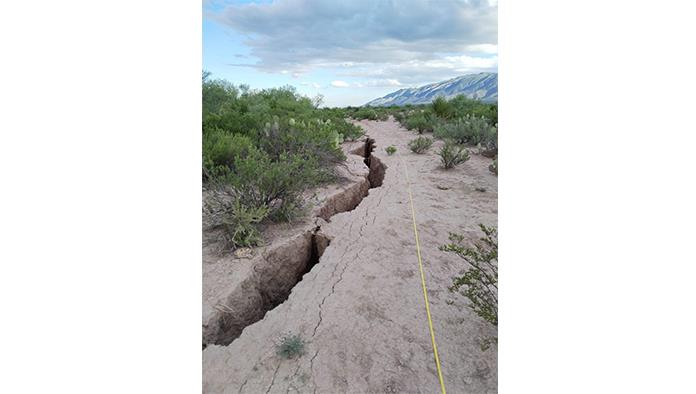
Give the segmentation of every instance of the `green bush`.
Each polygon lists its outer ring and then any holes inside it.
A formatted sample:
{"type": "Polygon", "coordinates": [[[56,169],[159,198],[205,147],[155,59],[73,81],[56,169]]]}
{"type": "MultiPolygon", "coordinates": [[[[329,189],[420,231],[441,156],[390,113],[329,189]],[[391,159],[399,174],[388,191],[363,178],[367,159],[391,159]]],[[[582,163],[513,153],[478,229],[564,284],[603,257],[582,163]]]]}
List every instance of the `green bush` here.
{"type": "MultiPolygon", "coordinates": [[[[323,121],[319,119],[312,119],[299,121],[292,118],[280,123],[277,118],[272,122],[267,122],[259,136],[258,146],[271,155],[272,160],[278,160],[282,154],[294,154],[304,157],[308,160],[315,159],[320,165],[317,170],[332,170],[334,165],[344,160],[345,157],[340,148],[342,137],[330,120],[323,121]]],[[[330,180],[330,176],[324,180],[330,180]]]]}
{"type": "Polygon", "coordinates": [[[452,118],[454,115],[454,109],[453,105],[448,102],[445,98],[441,97],[437,97],[432,103],[432,108],[434,113],[439,117],[446,119],[452,118]]]}
{"type": "Polygon", "coordinates": [[[276,354],[281,357],[286,359],[290,359],[298,357],[304,354],[305,350],[305,343],[303,339],[298,335],[291,334],[287,334],[281,338],[280,343],[276,345],[276,354]]]}
{"type": "Polygon", "coordinates": [[[213,193],[204,200],[204,212],[206,213],[204,221],[206,227],[215,229],[219,228],[223,229],[223,239],[226,248],[249,247],[258,246],[262,241],[261,235],[256,226],[265,218],[268,213],[268,209],[264,206],[256,207],[253,208],[243,204],[240,200],[227,193],[218,191],[217,193],[213,193]]]}
{"type": "Polygon", "coordinates": [[[453,168],[453,167],[466,161],[470,158],[468,150],[463,146],[451,141],[447,141],[440,150],[438,154],[441,158],[442,166],[446,169],[453,168]]]}
{"type": "Polygon", "coordinates": [[[437,124],[437,119],[429,112],[419,112],[406,117],[404,121],[404,126],[409,130],[416,130],[420,134],[427,132],[432,132],[437,124]]]}
{"type": "Polygon", "coordinates": [[[225,176],[231,171],[234,164],[235,158],[239,156],[244,157],[248,154],[249,150],[254,148],[252,141],[247,136],[236,134],[229,134],[216,127],[212,127],[207,130],[204,128],[203,147],[203,167],[205,178],[210,180],[219,179],[225,176]]]}
{"type": "Polygon", "coordinates": [[[449,103],[452,107],[454,111],[453,118],[457,118],[467,116],[482,117],[486,119],[491,126],[497,125],[497,104],[482,103],[482,102],[468,98],[462,95],[461,95],[449,100],[449,103]]]}
{"type": "Polygon", "coordinates": [[[354,141],[363,136],[364,132],[360,126],[356,125],[346,122],[335,122],[335,129],[342,135],[345,140],[350,141],[354,141]]]}
{"type": "Polygon", "coordinates": [[[440,124],[435,127],[434,136],[443,139],[451,139],[459,143],[468,143],[474,145],[481,144],[497,146],[497,128],[488,124],[485,118],[466,116],[454,121],[440,124]]]}
{"type": "Polygon", "coordinates": [[[308,188],[324,181],[327,174],[321,170],[316,158],[306,157],[296,154],[281,153],[277,159],[272,159],[270,155],[262,150],[256,148],[251,150],[246,157],[238,157],[234,164],[234,170],[225,177],[224,183],[244,205],[252,208],[267,207],[269,218],[276,221],[289,221],[299,212],[302,192],[308,188]]]}
{"type": "Polygon", "coordinates": [[[408,145],[412,152],[420,154],[425,152],[431,147],[433,143],[433,139],[426,137],[420,136],[413,140],[411,140],[408,145]]]}
{"type": "Polygon", "coordinates": [[[392,145],[391,145],[386,148],[385,149],[386,153],[391,156],[392,155],[397,151],[397,148],[392,145]]]}
{"type": "MultiPolygon", "coordinates": [[[[223,80],[211,80],[209,73],[204,72],[202,88],[203,94],[203,140],[202,149],[203,179],[208,188],[219,188],[227,191],[249,212],[266,209],[266,218],[276,221],[286,221],[299,213],[302,207],[301,195],[306,189],[334,179],[336,165],[346,159],[340,148],[340,144],[345,139],[353,140],[359,138],[363,133],[361,128],[346,121],[347,110],[341,109],[316,109],[321,98],[310,99],[300,95],[291,87],[261,90],[251,90],[245,85],[236,87],[223,80]]],[[[241,234],[247,230],[240,228],[241,234]]]]}
{"type": "Polygon", "coordinates": [[[369,107],[361,107],[353,114],[353,118],[355,119],[362,120],[366,119],[371,120],[377,120],[378,118],[378,113],[373,109],[369,107]]]}
{"type": "Polygon", "coordinates": [[[242,205],[238,199],[234,203],[231,207],[224,218],[222,223],[224,227],[228,244],[234,247],[250,247],[259,245],[262,240],[261,235],[255,225],[259,223],[265,218],[269,210],[265,207],[260,207],[252,208],[242,205]]]}
{"type": "Polygon", "coordinates": [[[451,233],[449,238],[451,243],[440,247],[443,251],[455,253],[467,263],[461,275],[453,278],[453,285],[448,289],[453,292],[460,292],[470,301],[469,305],[477,315],[496,327],[498,323],[498,244],[496,228],[479,224],[484,234],[480,241],[472,246],[465,244],[463,235],[451,233]]]}

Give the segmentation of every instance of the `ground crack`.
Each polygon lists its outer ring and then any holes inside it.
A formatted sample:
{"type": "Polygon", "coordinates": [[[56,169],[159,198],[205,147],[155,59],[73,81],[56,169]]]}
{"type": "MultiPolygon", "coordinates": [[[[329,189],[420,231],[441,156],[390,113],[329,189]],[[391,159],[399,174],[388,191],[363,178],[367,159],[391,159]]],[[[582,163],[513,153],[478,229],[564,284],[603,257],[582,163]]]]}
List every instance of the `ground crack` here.
{"type": "Polygon", "coordinates": [[[272,380],[271,384],[266,391],[266,394],[268,394],[269,393],[271,389],[274,384],[276,377],[278,371],[280,367],[280,363],[278,363],[278,365],[275,370],[272,380]]]}

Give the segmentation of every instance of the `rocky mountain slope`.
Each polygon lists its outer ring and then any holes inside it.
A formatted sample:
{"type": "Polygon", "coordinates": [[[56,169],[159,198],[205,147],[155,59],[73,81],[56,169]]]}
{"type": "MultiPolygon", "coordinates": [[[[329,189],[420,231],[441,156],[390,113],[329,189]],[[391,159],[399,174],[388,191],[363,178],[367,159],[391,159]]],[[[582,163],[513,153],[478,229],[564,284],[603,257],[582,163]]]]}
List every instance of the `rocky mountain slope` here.
{"type": "Polygon", "coordinates": [[[460,95],[464,95],[469,98],[476,99],[486,102],[497,102],[498,88],[497,83],[498,77],[497,73],[483,73],[465,75],[445,81],[431,84],[416,88],[412,88],[402,89],[377,99],[371,101],[366,104],[368,106],[383,106],[413,104],[424,104],[432,102],[435,98],[442,96],[448,99],[460,95]]]}

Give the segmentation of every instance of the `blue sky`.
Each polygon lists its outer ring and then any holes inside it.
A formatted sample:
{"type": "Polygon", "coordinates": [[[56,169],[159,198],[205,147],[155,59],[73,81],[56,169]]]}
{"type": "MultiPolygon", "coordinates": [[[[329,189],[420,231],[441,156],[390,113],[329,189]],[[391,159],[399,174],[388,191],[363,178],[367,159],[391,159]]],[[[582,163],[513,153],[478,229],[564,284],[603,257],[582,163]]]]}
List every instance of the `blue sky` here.
{"type": "Polygon", "coordinates": [[[440,81],[461,75],[485,71],[497,72],[497,1],[457,0],[415,1],[403,0],[308,0],[224,1],[208,0],[203,4],[203,68],[213,73],[213,77],[225,79],[235,84],[246,84],[255,89],[292,85],[301,93],[311,97],[322,94],[326,106],[360,105],[399,89],[440,81]]]}

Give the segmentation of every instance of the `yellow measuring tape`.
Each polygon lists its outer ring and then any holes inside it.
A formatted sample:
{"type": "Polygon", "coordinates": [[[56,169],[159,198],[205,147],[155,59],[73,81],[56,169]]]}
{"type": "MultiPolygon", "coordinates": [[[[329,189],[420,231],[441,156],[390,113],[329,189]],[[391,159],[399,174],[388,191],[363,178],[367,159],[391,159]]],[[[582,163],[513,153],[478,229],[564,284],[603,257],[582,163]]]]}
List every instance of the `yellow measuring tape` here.
{"type": "Polygon", "coordinates": [[[416,246],[418,261],[425,304],[431,339],[439,380],[441,388],[442,394],[446,394],[446,391],[442,374],[441,368],[434,332],[428,299],[424,273],[420,249],[415,213],[410,180],[407,168],[399,153],[399,158],[403,167],[406,178],[412,217],[413,228],[416,242],[416,246]]]}

